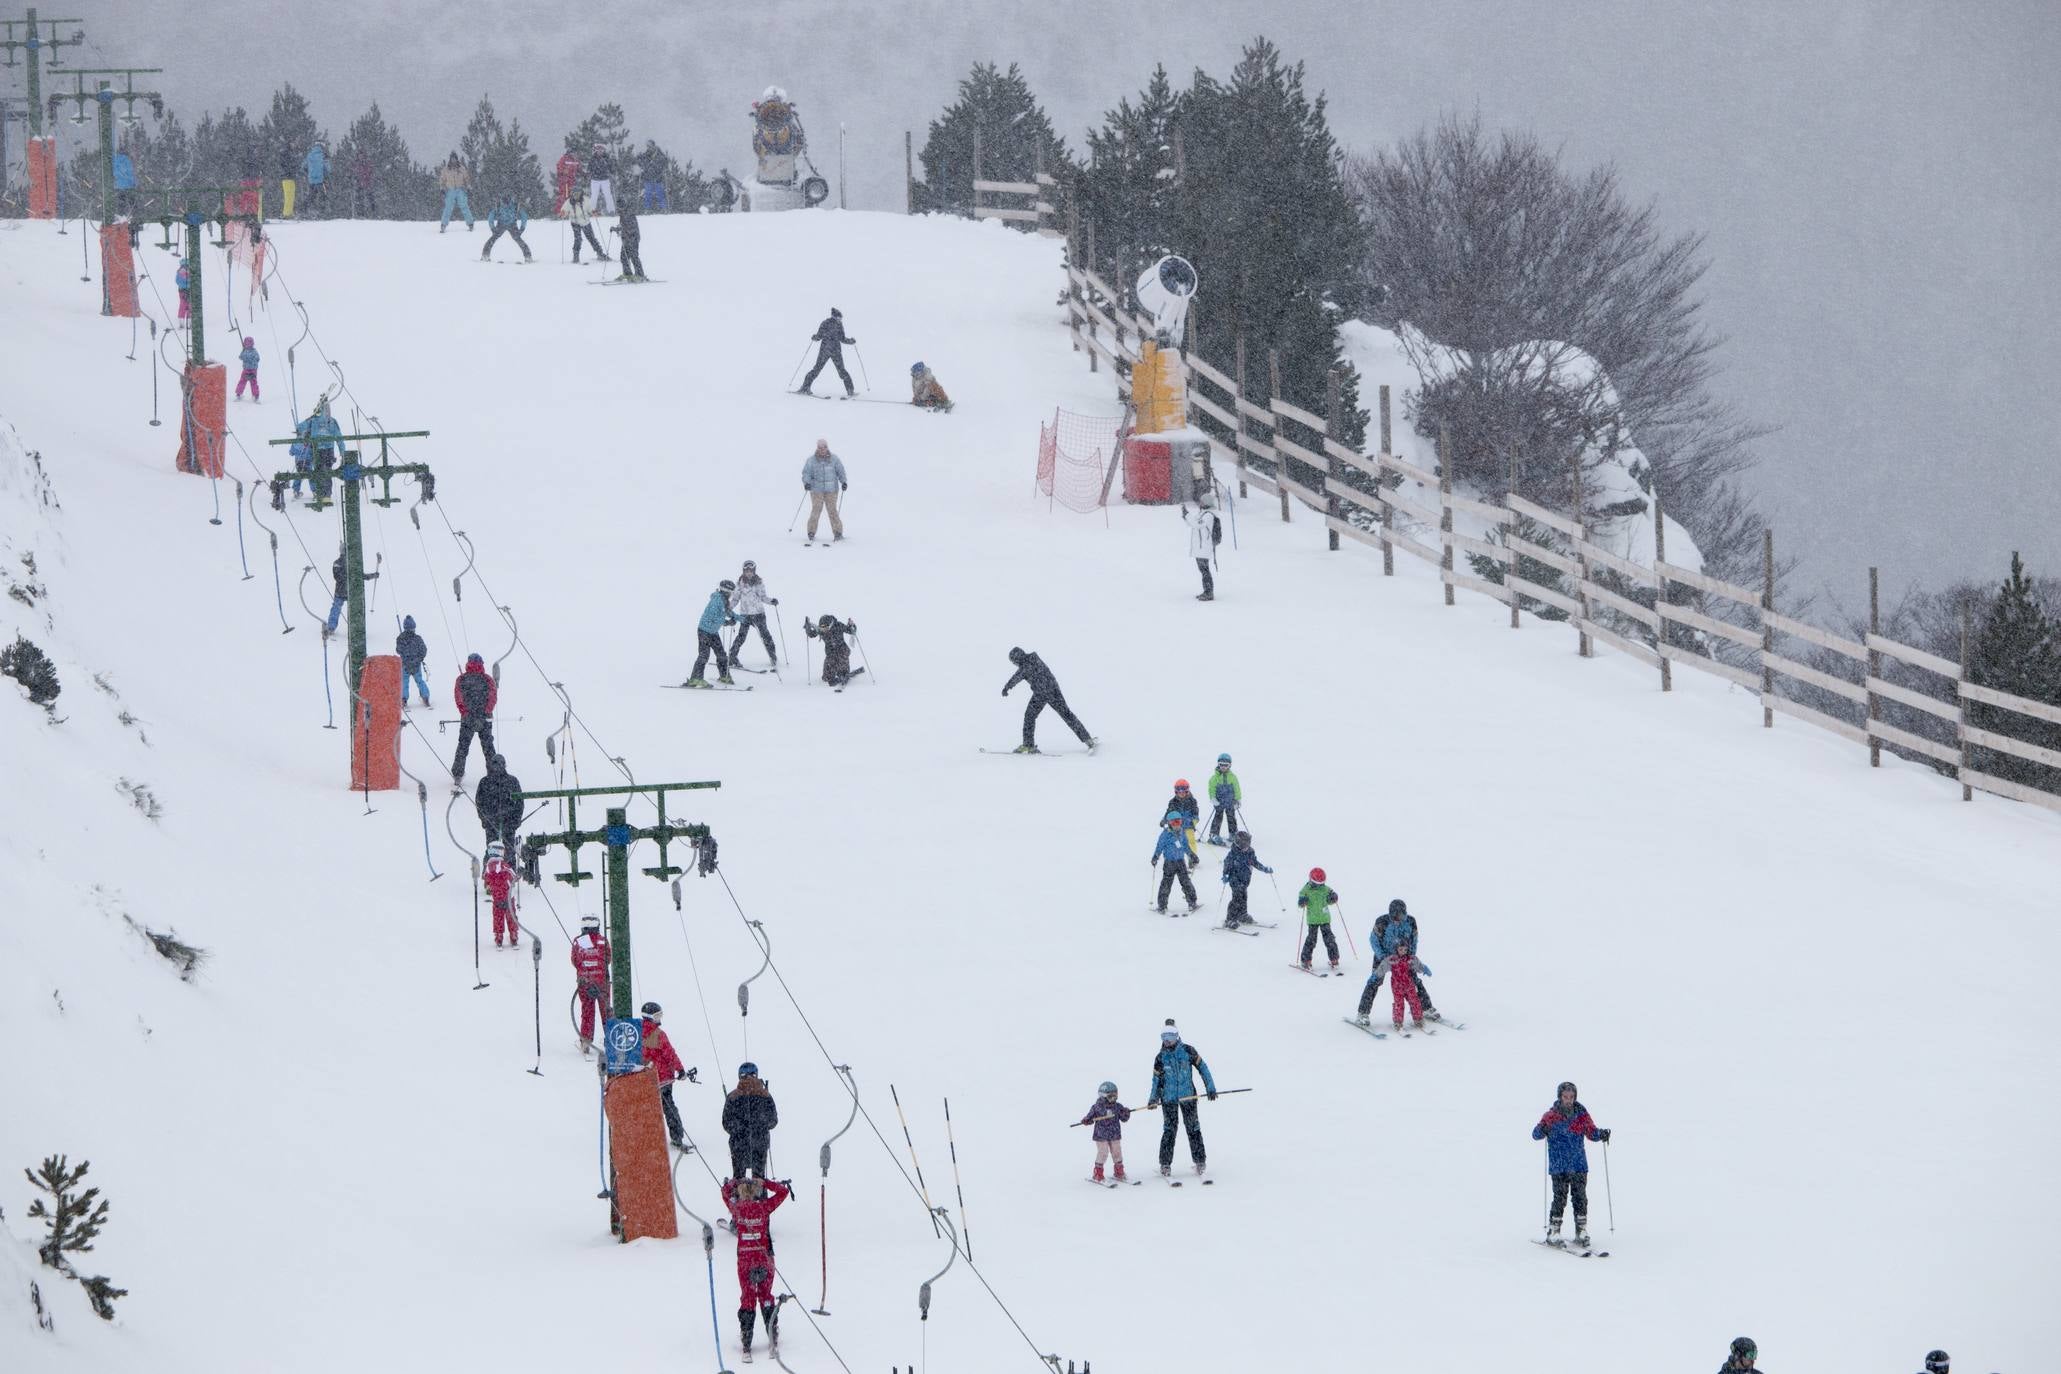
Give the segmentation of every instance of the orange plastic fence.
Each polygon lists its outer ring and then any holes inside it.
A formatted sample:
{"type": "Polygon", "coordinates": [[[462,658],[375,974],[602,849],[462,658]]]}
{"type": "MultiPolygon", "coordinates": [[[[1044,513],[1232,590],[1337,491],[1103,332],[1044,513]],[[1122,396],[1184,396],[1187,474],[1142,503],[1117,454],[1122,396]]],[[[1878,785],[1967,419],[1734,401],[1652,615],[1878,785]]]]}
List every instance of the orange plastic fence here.
{"type": "Polygon", "coordinates": [[[53,219],[57,212],[57,163],[54,137],[46,137],[28,139],[26,150],[26,168],[29,187],[29,217],[33,219],[53,219]]]}
{"type": "Polygon", "coordinates": [[[400,696],[402,688],[401,660],[395,655],[378,655],[365,658],[360,678],[359,703],[354,702],[350,785],[352,790],[395,790],[399,788],[400,696]]]}
{"type": "Polygon", "coordinates": [[[649,1071],[619,1075],[608,1080],[605,1096],[614,1176],[615,1203],[625,1242],[645,1237],[673,1239],[679,1234],[657,1076],[649,1071]]]}
{"type": "Polygon", "coordinates": [[[182,384],[186,398],[180,426],[181,441],[177,461],[178,470],[216,478],[223,476],[227,387],[225,366],[217,363],[194,364],[189,361],[182,384]]]}
{"type": "Polygon", "coordinates": [[[134,270],[133,251],[127,225],[103,225],[99,231],[103,256],[103,285],[104,313],[119,317],[136,317],[140,315],[134,270]]]}

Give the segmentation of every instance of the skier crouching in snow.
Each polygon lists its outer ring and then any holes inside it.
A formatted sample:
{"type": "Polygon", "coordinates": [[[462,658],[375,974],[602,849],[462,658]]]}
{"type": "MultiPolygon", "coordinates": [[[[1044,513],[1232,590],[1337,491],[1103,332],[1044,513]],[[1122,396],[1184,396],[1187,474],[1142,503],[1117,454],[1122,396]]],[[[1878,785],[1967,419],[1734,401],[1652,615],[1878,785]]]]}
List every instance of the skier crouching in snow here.
{"type": "Polygon", "coordinates": [[[917,407],[945,411],[951,410],[952,402],[935,375],[924,362],[918,361],[911,366],[912,404],[917,407]]]}
{"type": "Polygon", "coordinates": [[[1193,1075],[1200,1072],[1207,1100],[1215,1101],[1217,1094],[1211,1073],[1199,1051],[1184,1043],[1170,1020],[1161,1034],[1161,1048],[1153,1062],[1151,1088],[1146,1110],[1161,1109],[1163,1116],[1159,1155],[1160,1174],[1169,1177],[1178,1123],[1184,1123],[1195,1175],[1205,1174],[1206,1156],[1199,1120],[1193,1075]]]}
{"type": "Polygon", "coordinates": [[[832,615],[823,614],[814,621],[804,619],[803,628],[807,638],[822,640],[824,647],[824,664],[821,676],[824,683],[834,688],[843,686],[864,669],[853,671],[850,665],[851,649],[845,638],[858,634],[855,621],[840,621],[832,615]]]}
{"type": "Polygon", "coordinates": [[[1083,744],[1092,750],[1097,742],[1069,708],[1056,678],[1038,655],[1017,647],[1010,650],[1007,656],[1017,670],[1000,691],[1005,698],[1018,682],[1027,682],[1032,693],[1024,716],[1021,743],[1015,753],[1036,753],[1035,728],[1038,715],[1048,706],[1070,727],[1083,744]]]}
{"type": "Polygon", "coordinates": [[[780,1181],[743,1178],[724,1181],[721,1194],[728,1210],[737,1244],[737,1270],[740,1287],[739,1325],[743,1348],[748,1359],[752,1344],[755,1313],[763,1317],[769,1348],[778,1352],[778,1305],[773,1289],[776,1273],[773,1244],[770,1233],[770,1216],[791,1194],[791,1186],[780,1181]]]}
{"type": "Polygon", "coordinates": [[[496,949],[502,948],[505,926],[508,947],[520,947],[521,937],[518,925],[515,892],[515,871],[505,858],[503,845],[498,841],[486,845],[481,881],[491,898],[496,949]]]}
{"type": "Polygon", "coordinates": [[[1339,902],[1338,894],[1326,884],[1325,870],[1319,867],[1310,869],[1309,879],[1298,894],[1298,906],[1303,909],[1308,929],[1300,953],[1301,967],[1306,971],[1311,969],[1314,949],[1320,934],[1326,947],[1331,970],[1339,970],[1339,955],[1337,942],[1331,926],[1331,907],[1339,902]]]}
{"type": "Polygon", "coordinates": [[[587,914],[581,919],[581,934],[573,940],[570,957],[575,973],[580,1009],[578,1034],[583,1054],[591,1049],[597,1014],[604,1025],[610,1014],[609,964],[611,948],[602,933],[599,915],[587,914]]]}
{"type": "Polygon", "coordinates": [[[1177,878],[1187,901],[1187,909],[1191,913],[1198,909],[1199,903],[1195,887],[1189,875],[1191,853],[1185,820],[1179,812],[1168,812],[1149,863],[1161,867],[1156,906],[1158,912],[1165,915],[1171,889],[1177,878]]]}
{"type": "MultiPolygon", "coordinates": [[[[1365,1024],[1385,974],[1381,959],[1405,947],[1414,955],[1419,949],[1420,934],[1417,920],[1408,911],[1403,899],[1393,899],[1384,915],[1376,919],[1370,941],[1370,953],[1377,962],[1376,969],[1369,979],[1360,999],[1358,1014],[1359,1024],[1365,1024]]],[[[1422,1009],[1422,1018],[1435,1022],[1444,1020],[1435,1007],[1414,965],[1411,970],[1417,1003],[1422,1009]]]]}
{"type": "Polygon", "coordinates": [[[1229,886],[1231,894],[1224,924],[1228,928],[1235,929],[1244,924],[1255,924],[1248,911],[1248,891],[1254,869],[1270,874],[1274,871],[1259,860],[1249,834],[1242,830],[1237,832],[1221,866],[1220,880],[1229,886]]]}
{"type": "Polygon", "coordinates": [[[725,626],[736,624],[736,617],[729,608],[729,598],[736,589],[734,581],[723,579],[706,604],[697,626],[697,653],[690,676],[683,685],[690,688],[706,688],[710,686],[703,675],[709,656],[714,655],[719,674],[718,682],[724,685],[734,685],[729,670],[729,662],[720,634],[725,626]]]}
{"type": "Polygon", "coordinates": [[[1531,1137],[1548,1143],[1548,1165],[1553,1187],[1553,1197],[1545,1239],[1546,1244],[1561,1245],[1560,1232],[1568,1198],[1572,1194],[1575,1216],[1575,1244],[1586,1246],[1590,1240],[1586,1225],[1588,1202],[1586,1187],[1588,1171],[1584,1139],[1608,1143],[1612,1132],[1597,1127],[1586,1108],[1578,1101],[1576,1084],[1564,1081],[1558,1086],[1557,1099],[1532,1129],[1531,1137]]]}
{"type": "Polygon", "coordinates": [[[1095,1145],[1095,1158],[1091,1181],[1098,1183],[1105,1182],[1105,1160],[1114,1161],[1114,1182],[1127,1182],[1122,1147],[1122,1124],[1130,1119],[1133,1111],[1118,1101],[1118,1086],[1112,1081],[1103,1081],[1098,1090],[1098,1097],[1078,1124],[1092,1126],[1092,1135],[1095,1145]]]}

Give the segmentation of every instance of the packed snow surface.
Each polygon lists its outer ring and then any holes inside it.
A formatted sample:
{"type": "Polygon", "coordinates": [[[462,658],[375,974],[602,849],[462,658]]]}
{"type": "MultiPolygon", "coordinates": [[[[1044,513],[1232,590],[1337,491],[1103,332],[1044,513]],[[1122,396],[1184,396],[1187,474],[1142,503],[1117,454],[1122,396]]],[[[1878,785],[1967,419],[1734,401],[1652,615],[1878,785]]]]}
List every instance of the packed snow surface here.
{"type": "MultiPolygon", "coordinates": [[[[2057,1226],[2055,822],[1785,721],[1764,732],[1750,696],[1689,672],[1663,697],[1650,671],[1466,595],[1449,610],[1426,572],[1324,547],[1320,521],[1243,502],[1208,606],[1174,512],[1129,508],[1078,518],[1032,498],[1038,421],[1112,403],[1057,320],[1057,246],[988,224],[821,213],[643,220],[651,287],[596,289],[540,223],[535,267],[479,266],[480,236],[410,224],[280,224],[269,306],[230,312],[209,259],[210,352],[233,365],[238,326],[263,350],[264,402],[231,406],[243,482],[341,362],[344,423],[432,431],[399,451],[436,469],[439,507],[367,511],[376,651],[411,612],[429,640],[436,709],[414,711],[403,762],[428,782],[432,883],[414,793],[348,794],[345,733],[328,731],[317,612],[339,534],[335,510],[280,518],[285,635],[265,536],[220,488],[173,472],[174,426],[151,428],[150,329],[98,316],[72,227],[0,226],[0,412],[21,437],[0,447],[9,582],[34,550],[41,596],[0,598],[0,636],[28,633],[59,665],[61,723],[0,692],[0,998],[9,1044],[0,1090],[0,1367],[10,1370],[714,1369],[705,1260],[695,1240],[612,1244],[597,1177],[597,1086],[568,1029],[565,926],[600,906],[599,884],[525,891],[525,920],[542,938],[543,1074],[535,1077],[530,955],[486,950],[476,991],[467,861],[444,831],[450,680],[469,649],[502,661],[500,741],[530,787],[620,780],[722,780],[671,809],[715,826],[729,888],[769,936],[777,971],[735,996],[762,958],[720,881],[688,878],[680,915],[659,883],[634,878],[636,980],[706,1084],[678,1089],[691,1134],[721,1167],[720,1082],[754,1058],[780,1102],[771,1166],[799,1191],[773,1225],[786,1284],[814,1307],[827,1214],[829,1349],[790,1304],[783,1353],[793,1370],[1034,1370],[1040,1351],[1109,1371],[1708,1369],[1744,1331],[1775,1370],[1902,1371],[1942,1345],[1971,1370],[2036,1371],[2061,1347],[2047,1257],[2057,1226]],[[1234,754],[1262,860],[1254,913],[1284,925],[1247,940],[1147,911],[1155,824],[1176,775],[1199,782],[1222,750],[1234,754]],[[845,694],[760,675],[749,694],[678,693],[707,595],[749,557],[763,570],[797,659],[804,614],[855,618],[869,674],[845,694]],[[1126,1133],[1137,1189],[1091,1190],[1084,1113],[1105,1077],[1136,1107],[1168,1016],[1239,1095],[1203,1107],[1214,1188],[1159,1184],[1151,1113],[1126,1133]],[[110,1326],[46,1272],[56,1331],[36,1330],[23,1289],[36,1270],[20,1168],[56,1151],[91,1160],[114,1214],[83,1268],[131,1289],[110,1326]],[[1574,1263],[1538,1248],[1543,1153],[1527,1134],[1565,1077],[1616,1140],[1591,1150],[1595,1230],[1612,1257],[1574,1263]],[[1377,1043],[1348,1028],[1374,916],[1399,895],[1420,918],[1435,1000],[1468,1029],[1377,1043]],[[841,306],[876,396],[903,401],[909,363],[928,360],[958,403],[951,416],[781,394],[827,309],[841,306]],[[1040,651],[1103,746],[1095,757],[1010,758],[1025,695],[1000,698],[1012,644],[1040,651]],[[948,1258],[912,1188],[889,1085],[898,1089],[932,1200],[960,1215],[941,1102],[949,1096],[973,1262],[1024,1334],[960,1259],[918,1322],[917,1286],[948,1258]],[[1295,887],[1323,865],[1354,943],[1338,981],[1291,971],[1295,887]],[[844,544],[802,546],[799,467],[820,435],[850,471],[844,544]],[[829,1059],[851,1065],[870,1116],[839,1140],[822,1202],[816,1152],[849,1111],[829,1059]],[[188,984],[123,916],[210,952],[188,984]],[[559,766],[543,750],[563,721],[552,680],[580,713],[559,766]],[[61,511],[43,506],[24,450],[39,451],[61,511]]],[[[718,1236],[714,1280],[725,1367],[737,1367],[731,1245],[718,1236]]],[[[147,247],[143,300],[168,315],[172,259],[147,247]]],[[[693,1157],[677,1177],[696,1212],[718,1206],[693,1157]]]]}

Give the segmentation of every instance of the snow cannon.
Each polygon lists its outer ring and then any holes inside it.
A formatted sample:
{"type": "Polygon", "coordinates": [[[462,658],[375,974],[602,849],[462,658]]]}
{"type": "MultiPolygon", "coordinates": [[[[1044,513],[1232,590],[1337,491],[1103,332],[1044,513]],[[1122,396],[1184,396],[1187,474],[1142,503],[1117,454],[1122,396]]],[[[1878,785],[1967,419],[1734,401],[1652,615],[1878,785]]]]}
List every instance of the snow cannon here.
{"type": "Polygon", "coordinates": [[[806,136],[796,108],[782,87],[768,86],[752,107],[752,147],[757,163],[754,179],[761,191],[746,198],[746,208],[763,211],[813,207],[827,200],[830,189],[827,180],[817,173],[806,152],[806,136]],[[807,177],[800,172],[806,166],[807,177]]]}
{"type": "Polygon", "coordinates": [[[1138,277],[1134,289],[1141,308],[1154,318],[1157,341],[1163,347],[1176,346],[1184,329],[1188,305],[1199,285],[1198,273],[1187,260],[1177,255],[1166,255],[1138,277]]]}
{"type": "Polygon", "coordinates": [[[1135,284],[1135,296],[1154,322],[1155,338],[1142,340],[1130,380],[1136,423],[1124,449],[1124,494],[1127,502],[1136,504],[1187,503],[1211,486],[1207,437],[1188,425],[1185,367],[1176,345],[1185,328],[1188,306],[1199,285],[1198,273],[1186,259],[1168,254],[1139,276],[1135,284]]]}

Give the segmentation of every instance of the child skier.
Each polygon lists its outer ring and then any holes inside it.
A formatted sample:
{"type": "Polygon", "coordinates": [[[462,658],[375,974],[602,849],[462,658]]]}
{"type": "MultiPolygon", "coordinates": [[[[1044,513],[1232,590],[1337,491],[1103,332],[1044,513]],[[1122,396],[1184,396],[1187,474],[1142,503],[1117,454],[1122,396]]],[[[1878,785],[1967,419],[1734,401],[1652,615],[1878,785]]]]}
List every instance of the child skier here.
{"type": "Polygon", "coordinates": [[[1274,871],[1259,860],[1248,832],[1241,830],[1236,833],[1233,842],[1222,863],[1220,880],[1230,886],[1231,894],[1224,925],[1234,930],[1244,924],[1255,924],[1248,911],[1248,890],[1254,868],[1271,875],[1274,871]]]}
{"type": "Polygon", "coordinates": [[[247,336],[242,339],[242,348],[239,355],[242,369],[235,391],[235,397],[241,400],[245,387],[249,386],[253,401],[261,400],[258,375],[260,355],[254,344],[254,338],[247,336]]]}
{"type": "Polygon", "coordinates": [[[824,683],[835,688],[843,686],[865,669],[852,670],[850,666],[850,647],[846,642],[846,636],[857,637],[856,621],[839,622],[833,615],[825,614],[812,622],[804,618],[804,632],[809,638],[822,640],[824,647],[824,664],[821,675],[824,683]]]}
{"type": "Polygon", "coordinates": [[[777,667],[778,657],[767,623],[766,607],[779,605],[778,599],[771,597],[754,561],[746,559],[742,566],[731,601],[731,609],[737,619],[737,630],[730,649],[730,659],[735,664],[741,662],[741,650],[751,629],[756,628],[771,663],[777,667]]]}
{"type": "Polygon", "coordinates": [[[1162,813],[1173,811],[1178,811],[1186,817],[1191,827],[1199,825],[1199,801],[1192,792],[1188,780],[1184,778],[1175,779],[1173,795],[1162,809],[1162,813]]]}
{"type": "Polygon", "coordinates": [[[591,226],[592,216],[587,207],[585,190],[576,188],[572,193],[569,209],[569,216],[572,229],[572,254],[574,263],[579,264],[583,238],[592,247],[597,261],[604,262],[612,261],[598,241],[591,226]]]}
{"type": "Polygon", "coordinates": [[[609,974],[610,946],[602,934],[599,915],[589,914],[582,917],[580,935],[573,941],[570,958],[575,973],[580,1009],[578,1033],[583,1054],[591,1049],[597,1013],[604,1024],[608,1018],[610,1001],[609,974]]]}
{"type": "MultiPolygon", "coordinates": [[[[288,448],[296,473],[313,474],[317,468],[333,466],[340,450],[341,444],[328,441],[341,436],[340,425],[331,412],[329,395],[325,391],[318,399],[312,412],[295,426],[298,441],[288,448]]],[[[297,499],[301,493],[301,478],[297,476],[292,483],[293,493],[297,499]]],[[[324,488],[311,480],[310,485],[320,495],[324,494],[324,488]]]]}
{"type": "Polygon", "coordinates": [[[912,404],[916,407],[948,412],[953,404],[934,374],[924,362],[918,361],[911,366],[912,404]]]}
{"type": "Polygon", "coordinates": [[[1578,1098],[1576,1085],[1570,1081],[1559,1083],[1554,1104],[1548,1108],[1531,1131],[1532,1138],[1548,1142],[1548,1165],[1554,1192],[1544,1243],[1559,1246],[1563,1214],[1571,1193],[1574,1201],[1576,1245],[1587,1246],[1590,1240],[1586,1225],[1588,1203],[1586,1184],[1588,1171],[1584,1139],[1608,1143],[1612,1132],[1598,1127],[1578,1098]]]}
{"type": "Polygon", "coordinates": [[[403,672],[403,686],[402,703],[405,710],[409,699],[409,688],[411,683],[420,689],[423,707],[430,705],[430,695],[425,674],[427,646],[417,630],[414,616],[404,616],[402,629],[397,638],[394,650],[401,661],[403,672]]]}
{"type": "Polygon", "coordinates": [[[687,1144],[683,1123],[674,1100],[674,1083],[683,1077],[693,1082],[693,1071],[685,1068],[662,1027],[662,1006],[654,1001],[647,1001],[641,1008],[641,1026],[645,1063],[658,1075],[662,1108],[671,1142],[675,1148],[684,1149],[687,1144]]]}
{"type": "MultiPolygon", "coordinates": [[[[1385,974],[1383,958],[1406,946],[1411,955],[1418,951],[1420,935],[1416,918],[1409,913],[1403,899],[1393,899],[1384,914],[1375,921],[1370,943],[1370,954],[1378,962],[1363,991],[1359,1004],[1358,1021],[1364,1026],[1385,974]]],[[[1424,1019],[1437,1022],[1444,1020],[1433,1004],[1421,977],[1414,966],[1410,972],[1415,985],[1415,994],[1424,1019]]]]}
{"type": "Polygon", "coordinates": [[[175,287],[179,302],[177,319],[184,320],[190,318],[190,305],[189,296],[191,285],[191,275],[188,266],[182,261],[175,274],[175,287]]]}
{"type": "MultiPolygon", "coordinates": [[[[1419,978],[1430,974],[1431,970],[1416,957],[1405,940],[1392,953],[1385,955],[1378,961],[1370,984],[1377,986],[1384,973],[1390,977],[1393,994],[1392,1024],[1400,1031],[1406,1004],[1411,1012],[1413,1030],[1424,1030],[1424,1014],[1419,992],[1419,978]]],[[[1366,1025],[1367,1017],[1364,1011],[1358,1018],[1359,1024],[1366,1025]]],[[[1363,994],[1363,1004],[1369,999],[1363,994]]]]}
{"type": "Polygon", "coordinates": [[[778,1354],[778,1304],[774,1294],[776,1268],[770,1230],[770,1216],[791,1194],[790,1186],[779,1181],[744,1178],[724,1181],[721,1194],[731,1217],[731,1229],[737,1240],[737,1270],[740,1287],[739,1325],[744,1352],[748,1361],[753,1339],[754,1310],[763,1318],[769,1347],[778,1354]]]}
{"type": "Polygon", "coordinates": [[[619,252],[622,271],[620,281],[641,283],[647,280],[641,257],[641,228],[634,203],[625,201],[617,211],[617,222],[609,231],[620,236],[619,252]]]}
{"type": "Polygon", "coordinates": [[[1311,970],[1313,952],[1320,933],[1326,947],[1331,970],[1335,972],[1339,967],[1338,945],[1331,927],[1331,907],[1339,901],[1338,894],[1326,885],[1325,871],[1320,867],[1310,869],[1309,878],[1300,891],[1297,905],[1304,910],[1308,929],[1300,953],[1301,967],[1306,971],[1311,970]]]}
{"type": "Polygon", "coordinates": [[[486,845],[482,881],[492,900],[493,924],[496,948],[502,948],[505,927],[508,948],[520,948],[521,940],[517,919],[515,891],[515,871],[507,861],[503,844],[496,840],[486,845]]]}
{"type": "Polygon", "coordinates": [[[1114,1182],[1127,1182],[1122,1147],[1122,1124],[1130,1119],[1132,1111],[1118,1101],[1118,1086],[1112,1081],[1104,1081],[1099,1088],[1099,1095],[1079,1124],[1092,1126],[1092,1136],[1095,1143],[1095,1158],[1091,1180],[1096,1183],[1105,1183],[1104,1160],[1114,1160],[1114,1182]]]}
{"type": "Polygon", "coordinates": [[[1239,807],[1242,803],[1242,788],[1236,775],[1231,771],[1232,759],[1228,753],[1220,753],[1217,757],[1215,768],[1208,781],[1214,808],[1209,829],[1209,843],[1221,845],[1227,841],[1219,838],[1220,825],[1226,833],[1235,833],[1240,827],[1239,807]]]}
{"type": "Polygon", "coordinates": [[[1196,890],[1189,876],[1191,851],[1187,835],[1185,819],[1179,811],[1168,811],[1149,863],[1162,866],[1156,905],[1158,913],[1165,914],[1171,889],[1177,878],[1186,897],[1188,913],[1194,912],[1199,906],[1196,890]]]}
{"type": "Polygon", "coordinates": [[[697,626],[697,653],[690,676],[683,685],[690,688],[710,688],[703,675],[709,657],[713,652],[719,672],[718,682],[724,685],[734,685],[729,669],[729,661],[721,639],[723,627],[737,623],[729,607],[729,598],[736,588],[734,581],[724,579],[710,596],[697,626]]]}

